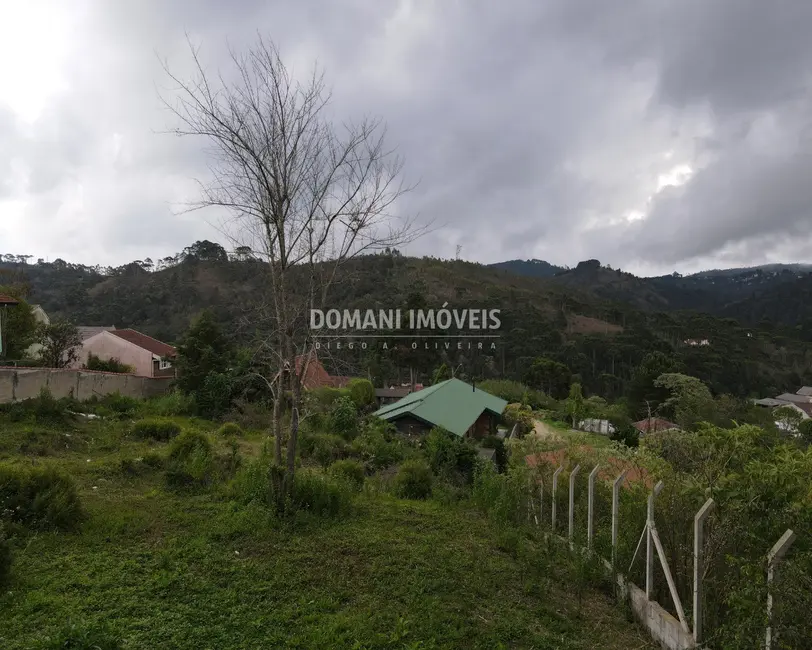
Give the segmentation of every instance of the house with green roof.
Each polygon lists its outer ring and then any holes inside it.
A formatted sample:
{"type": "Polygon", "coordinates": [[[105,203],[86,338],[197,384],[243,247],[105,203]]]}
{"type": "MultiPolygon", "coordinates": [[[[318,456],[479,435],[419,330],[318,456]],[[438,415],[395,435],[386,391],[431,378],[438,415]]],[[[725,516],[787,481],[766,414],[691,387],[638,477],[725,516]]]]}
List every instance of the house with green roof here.
{"type": "Polygon", "coordinates": [[[497,422],[508,402],[461,380],[454,378],[412,393],[394,403],[384,406],[373,414],[394,424],[401,433],[414,434],[424,433],[435,427],[441,427],[460,437],[481,438],[495,433],[497,422]]]}

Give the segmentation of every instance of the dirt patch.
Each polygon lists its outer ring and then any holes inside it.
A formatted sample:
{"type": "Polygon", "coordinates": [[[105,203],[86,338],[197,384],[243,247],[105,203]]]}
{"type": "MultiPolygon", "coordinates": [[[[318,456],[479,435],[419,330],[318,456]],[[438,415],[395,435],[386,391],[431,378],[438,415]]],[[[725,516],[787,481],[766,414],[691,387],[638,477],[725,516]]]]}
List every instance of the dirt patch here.
{"type": "Polygon", "coordinates": [[[623,327],[600,319],[579,315],[569,315],[567,318],[567,332],[575,334],[616,334],[623,331],[623,327]]]}
{"type": "Polygon", "coordinates": [[[561,441],[563,438],[557,430],[540,420],[536,419],[534,422],[534,435],[543,440],[548,440],[561,441]]]}

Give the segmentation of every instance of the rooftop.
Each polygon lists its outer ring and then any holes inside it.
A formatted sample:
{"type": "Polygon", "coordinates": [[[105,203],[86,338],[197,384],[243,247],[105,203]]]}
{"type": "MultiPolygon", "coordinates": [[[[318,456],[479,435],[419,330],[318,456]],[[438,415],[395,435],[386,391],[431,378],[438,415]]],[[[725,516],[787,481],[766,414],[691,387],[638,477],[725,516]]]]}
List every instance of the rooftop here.
{"type": "Polygon", "coordinates": [[[507,402],[487,392],[454,378],[439,383],[412,393],[392,404],[386,405],[373,414],[387,420],[395,420],[402,416],[409,415],[434,426],[440,426],[462,438],[484,410],[498,416],[502,414],[507,402]]]}
{"type": "Polygon", "coordinates": [[[176,348],[130,328],[120,329],[110,330],[109,333],[125,340],[151,352],[155,355],[162,357],[171,357],[176,356],[177,352],[176,348]]]}

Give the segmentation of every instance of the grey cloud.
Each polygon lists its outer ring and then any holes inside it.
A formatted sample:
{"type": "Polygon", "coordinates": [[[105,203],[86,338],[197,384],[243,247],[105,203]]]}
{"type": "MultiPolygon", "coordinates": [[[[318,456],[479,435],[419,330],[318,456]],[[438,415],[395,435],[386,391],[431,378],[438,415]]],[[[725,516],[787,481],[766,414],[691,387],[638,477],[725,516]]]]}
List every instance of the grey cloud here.
{"type": "Polygon", "coordinates": [[[269,2],[246,0],[238,4],[207,0],[95,2],[77,38],[79,52],[66,64],[70,88],[56,97],[31,129],[3,114],[0,89],[0,150],[14,153],[0,156],[0,195],[26,201],[26,223],[13,225],[14,242],[27,242],[29,252],[42,256],[81,251],[82,262],[118,263],[179,250],[198,237],[221,237],[204,219],[176,217],[171,208],[194,195],[190,179],[207,174],[202,144],[157,133],[171,122],[155,93],[167,87],[156,52],[183,76],[190,73],[184,31],[200,46],[205,64],[228,75],[227,44],[237,49],[253,44],[258,31],[274,38],[298,73],[318,59],[335,91],[332,109],[337,120],[369,114],[382,116],[389,123],[389,139],[406,158],[406,180],[421,182],[400,207],[444,227],[408,248],[410,253],[452,256],[457,242],[467,255],[483,261],[534,256],[565,265],[592,256],[617,266],[663,272],[722,261],[734,264],[781,255],[809,256],[810,199],[809,90],[811,4],[803,0],[764,3],[754,0],[684,1],[517,0],[507,7],[483,0],[469,3],[269,2]],[[696,172],[684,186],[655,193],[658,175],[687,162],[696,172]],[[22,190],[11,171],[11,158],[28,169],[28,186],[22,190]],[[647,218],[626,224],[622,215],[647,209],[647,218]]]}

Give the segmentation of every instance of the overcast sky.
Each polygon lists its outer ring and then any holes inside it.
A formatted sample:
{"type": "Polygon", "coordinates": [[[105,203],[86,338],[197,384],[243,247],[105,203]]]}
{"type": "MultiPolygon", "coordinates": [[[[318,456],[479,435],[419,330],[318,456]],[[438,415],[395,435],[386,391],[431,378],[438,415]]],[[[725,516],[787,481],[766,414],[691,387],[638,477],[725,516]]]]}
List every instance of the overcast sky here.
{"type": "Polygon", "coordinates": [[[207,167],[202,145],[159,133],[173,123],[158,99],[158,89],[167,86],[158,55],[182,75],[189,65],[184,33],[201,46],[202,60],[213,69],[227,65],[226,47],[249,48],[259,31],[274,40],[297,76],[319,61],[333,90],[335,116],[380,115],[389,125],[388,140],[406,157],[405,180],[420,182],[398,209],[434,223],[437,230],[406,248],[409,254],[453,257],[458,243],[465,258],[484,262],[533,257],[568,266],[588,257],[643,275],[790,260],[812,262],[812,2],[806,0],[512,0],[503,3],[490,0],[309,0],[283,1],[161,0],[0,0],[0,252],[112,265],[173,253],[201,238],[222,239],[200,214],[176,216],[183,201],[194,199],[194,179],[207,167]]]}

